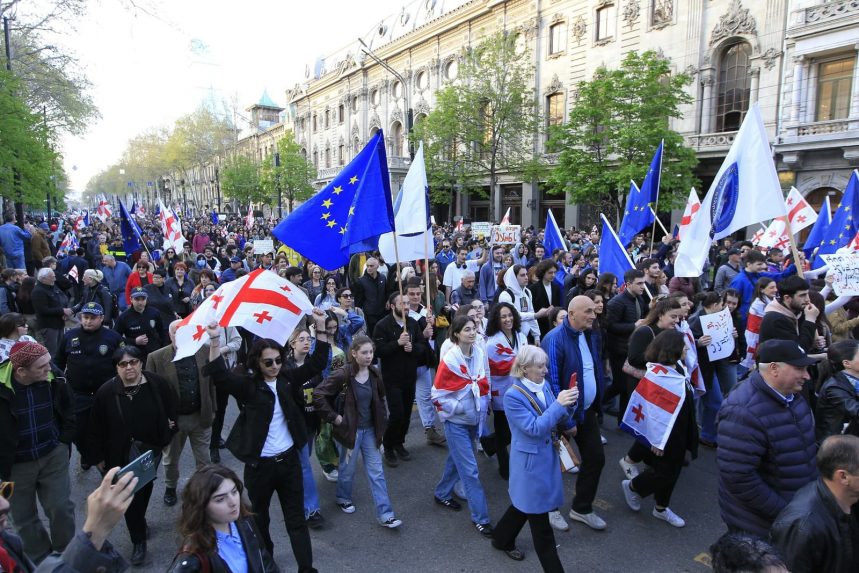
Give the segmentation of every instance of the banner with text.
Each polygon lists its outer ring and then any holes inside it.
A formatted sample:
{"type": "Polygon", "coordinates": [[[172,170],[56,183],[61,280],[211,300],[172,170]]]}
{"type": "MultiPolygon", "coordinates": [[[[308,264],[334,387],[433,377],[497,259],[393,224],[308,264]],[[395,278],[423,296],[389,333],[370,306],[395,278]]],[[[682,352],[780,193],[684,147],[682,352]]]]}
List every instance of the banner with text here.
{"type": "Polygon", "coordinates": [[[735,348],[735,342],[733,336],[733,324],[729,309],[725,309],[719,312],[701,316],[701,321],[703,336],[711,336],[711,341],[707,346],[707,350],[710,361],[715,361],[730,356],[735,348]]]}
{"type": "Polygon", "coordinates": [[[834,276],[834,280],[832,287],[837,296],[855,296],[859,295],[859,254],[825,254],[821,256],[828,266],[827,277],[834,276]]]}
{"type": "Polygon", "coordinates": [[[494,225],[491,230],[490,241],[491,244],[515,244],[520,242],[521,225],[506,225],[504,226],[494,225]]]}

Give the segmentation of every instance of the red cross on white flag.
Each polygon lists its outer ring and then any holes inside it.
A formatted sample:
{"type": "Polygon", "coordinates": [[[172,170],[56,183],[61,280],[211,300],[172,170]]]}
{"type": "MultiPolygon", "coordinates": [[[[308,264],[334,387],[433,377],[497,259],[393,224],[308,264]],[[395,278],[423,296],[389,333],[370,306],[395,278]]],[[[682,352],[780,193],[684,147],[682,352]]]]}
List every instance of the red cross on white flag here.
{"type": "Polygon", "coordinates": [[[195,354],[208,340],[205,331],[207,325],[215,320],[221,327],[240,326],[260,337],[272,339],[281,344],[285,344],[290,334],[307,313],[312,311],[312,304],[304,293],[272,271],[257,269],[251,273],[221,286],[190,315],[183,320],[176,332],[176,360],[195,354]]]}
{"type": "Polygon", "coordinates": [[[682,240],[686,229],[687,229],[694,219],[701,207],[701,203],[696,191],[693,187],[690,192],[678,231],[678,238],[682,240]]]}
{"type": "Polygon", "coordinates": [[[772,221],[758,242],[758,246],[765,249],[774,248],[780,243],[782,238],[789,241],[786,230],[787,226],[785,218],[779,217],[772,221]]]}
{"type": "Polygon", "coordinates": [[[101,197],[96,210],[96,215],[102,222],[106,222],[110,218],[112,214],[107,201],[103,195],[101,197]]]}
{"type": "Polygon", "coordinates": [[[788,215],[791,226],[791,231],[795,234],[807,227],[813,225],[816,221],[818,215],[796,188],[792,187],[786,200],[788,215]]]}
{"type": "Polygon", "coordinates": [[[166,207],[159,198],[159,218],[164,238],[163,249],[173,248],[178,252],[182,250],[186,241],[182,233],[179,221],[172,209],[166,207]]]}

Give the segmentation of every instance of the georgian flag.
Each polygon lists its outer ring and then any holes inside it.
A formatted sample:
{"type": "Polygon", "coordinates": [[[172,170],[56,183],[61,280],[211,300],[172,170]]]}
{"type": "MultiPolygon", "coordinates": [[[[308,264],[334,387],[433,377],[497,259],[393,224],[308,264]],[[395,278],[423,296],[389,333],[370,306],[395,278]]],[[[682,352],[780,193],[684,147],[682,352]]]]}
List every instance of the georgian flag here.
{"type": "Polygon", "coordinates": [[[750,306],[748,311],[746,329],[744,335],[746,341],[747,349],[746,356],[740,364],[748,369],[754,368],[756,361],[756,351],[759,341],[759,333],[766,305],[762,299],[756,299],[750,306]]]}
{"type": "Polygon", "coordinates": [[[818,215],[805,199],[794,186],[791,189],[786,200],[786,205],[788,212],[788,216],[791,226],[791,230],[794,234],[798,233],[803,229],[812,225],[816,222],[818,215]]]}
{"type": "Polygon", "coordinates": [[[660,364],[648,363],[645,376],[638,383],[630,398],[620,426],[625,431],[649,446],[664,450],[670,434],[685,399],[687,379],[672,368],[668,368],[660,364]]]}
{"type": "Polygon", "coordinates": [[[490,397],[490,384],[486,374],[486,359],[482,350],[476,345],[472,346],[472,363],[475,369],[470,372],[460,347],[457,345],[445,354],[438,368],[431,392],[431,399],[437,410],[440,419],[444,421],[450,418],[454,413],[457,404],[467,398],[468,393],[472,393],[480,415],[480,425],[482,429],[488,408],[490,397]]]}
{"type": "Polygon", "coordinates": [[[787,227],[787,219],[784,217],[779,217],[774,219],[763,233],[758,241],[757,246],[764,249],[775,248],[784,249],[789,247],[789,241],[787,227]]]}
{"type": "Polygon", "coordinates": [[[163,246],[165,250],[172,247],[178,252],[182,250],[186,240],[183,235],[181,229],[181,225],[178,218],[172,210],[164,206],[159,198],[159,218],[164,238],[163,246]]]}
{"type": "Polygon", "coordinates": [[[684,360],[684,364],[689,375],[688,376],[695,392],[696,396],[700,396],[706,393],[706,389],[701,375],[700,366],[698,358],[698,351],[696,343],[690,327],[687,321],[683,320],[675,328],[684,335],[684,341],[687,348],[686,356],[684,360]]]}
{"type": "Polygon", "coordinates": [[[691,224],[701,207],[701,202],[694,187],[690,191],[677,235],[678,239],[683,239],[686,231],[691,224]]]}
{"type": "Polygon", "coordinates": [[[238,279],[224,284],[202,302],[198,308],[182,321],[176,332],[176,354],[174,361],[193,355],[209,340],[205,328],[214,320],[222,327],[239,326],[262,338],[270,338],[284,346],[289,336],[305,315],[311,313],[313,306],[303,291],[274,272],[260,268],[238,279]]]}
{"type": "Polygon", "coordinates": [[[506,225],[510,225],[510,213],[511,209],[509,206],[505,214],[502,218],[499,225],[501,226],[506,225]]]}
{"type": "Polygon", "coordinates": [[[79,273],[78,269],[76,265],[75,265],[69,270],[68,275],[68,277],[76,282],[79,282],[79,273]]]}
{"type": "Polygon", "coordinates": [[[60,244],[58,248],[58,253],[62,253],[67,255],[71,251],[76,251],[79,247],[79,243],[77,238],[74,232],[70,230],[65,236],[63,240],[60,244]]]}
{"type": "MultiPolygon", "coordinates": [[[[512,348],[508,339],[502,331],[498,331],[485,342],[491,380],[491,401],[493,409],[503,410],[503,397],[507,390],[516,379],[509,374],[516,357],[517,351],[512,348]]],[[[528,344],[526,337],[518,331],[513,332],[517,339],[517,348],[521,348],[528,344]]]]}
{"type": "Polygon", "coordinates": [[[99,201],[96,211],[96,215],[102,222],[106,222],[110,218],[112,214],[110,209],[109,204],[106,200],[106,198],[102,195],[99,201]]]}

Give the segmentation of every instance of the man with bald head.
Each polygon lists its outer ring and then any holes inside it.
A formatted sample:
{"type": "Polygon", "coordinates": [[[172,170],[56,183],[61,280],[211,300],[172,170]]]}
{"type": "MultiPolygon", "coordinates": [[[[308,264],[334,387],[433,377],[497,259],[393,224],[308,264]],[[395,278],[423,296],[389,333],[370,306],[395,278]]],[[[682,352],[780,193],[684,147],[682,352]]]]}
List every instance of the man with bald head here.
{"type": "Polygon", "coordinates": [[[374,257],[368,257],[365,266],[365,272],[358,280],[352,288],[355,299],[355,306],[363,310],[368,333],[373,333],[376,323],[384,317],[386,313],[387,291],[387,280],[379,271],[380,261],[374,257]]]}
{"type": "Polygon", "coordinates": [[[579,389],[579,399],[571,408],[572,423],[567,433],[575,439],[579,448],[582,460],[576,484],[576,490],[569,516],[574,520],[585,524],[595,530],[604,530],[607,524],[592,509],[605,459],[597,418],[603,375],[599,334],[591,328],[596,317],[594,301],[585,296],[576,296],[569,303],[567,320],[547,333],[540,344],[548,356],[548,372],[546,376],[555,394],[575,383],[579,389]]]}

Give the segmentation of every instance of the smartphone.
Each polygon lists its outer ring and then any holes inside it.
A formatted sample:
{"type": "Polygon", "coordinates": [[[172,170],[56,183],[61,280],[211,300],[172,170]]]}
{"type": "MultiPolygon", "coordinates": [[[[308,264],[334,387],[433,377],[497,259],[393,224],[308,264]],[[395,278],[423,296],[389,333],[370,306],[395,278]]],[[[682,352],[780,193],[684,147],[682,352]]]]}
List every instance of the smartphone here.
{"type": "Polygon", "coordinates": [[[573,372],[570,377],[568,388],[568,389],[572,389],[577,387],[577,373],[573,372]]]}
{"type": "Polygon", "coordinates": [[[151,449],[141,455],[117,472],[113,479],[114,485],[121,476],[129,472],[139,479],[132,493],[135,494],[141,489],[155,479],[157,472],[157,466],[155,457],[151,449]]]}

